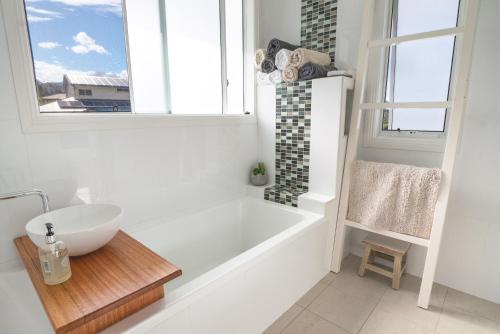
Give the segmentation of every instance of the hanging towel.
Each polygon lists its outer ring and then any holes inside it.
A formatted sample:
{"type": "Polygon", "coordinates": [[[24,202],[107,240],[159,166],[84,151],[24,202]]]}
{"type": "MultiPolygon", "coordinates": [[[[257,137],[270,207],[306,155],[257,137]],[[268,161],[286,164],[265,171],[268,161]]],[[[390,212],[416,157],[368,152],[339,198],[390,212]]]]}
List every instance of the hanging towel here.
{"type": "Polygon", "coordinates": [[[441,170],[436,168],[426,168],[404,165],[363,161],[354,161],[352,166],[348,205],[347,219],[373,228],[381,229],[428,239],[431,232],[435,207],[439,190],[439,186],[441,179],[441,170]]]}
{"type": "Polygon", "coordinates": [[[282,78],[282,71],[278,70],[275,70],[269,74],[269,80],[272,84],[276,84],[275,85],[280,83],[283,81],[282,78]]]}
{"type": "Polygon", "coordinates": [[[270,78],[270,74],[259,71],[256,74],[257,83],[259,86],[270,85],[271,83],[270,78]]]}
{"type": "Polygon", "coordinates": [[[271,60],[268,56],[262,63],[261,67],[262,67],[261,71],[265,73],[269,73],[273,72],[276,68],[276,67],[273,60],[271,60]]]}
{"type": "Polygon", "coordinates": [[[274,59],[279,51],[282,49],[294,50],[300,47],[275,38],[274,38],[269,42],[267,50],[267,54],[270,58],[274,59]]]}
{"type": "Polygon", "coordinates": [[[276,55],[275,60],[275,64],[278,69],[283,71],[289,64],[291,51],[287,49],[281,49],[276,55]]]}
{"type": "Polygon", "coordinates": [[[292,66],[287,66],[283,72],[282,75],[284,81],[288,83],[292,82],[297,81],[299,76],[298,69],[292,66]]]}
{"type": "Polygon", "coordinates": [[[262,67],[261,67],[264,60],[266,59],[267,55],[267,51],[264,49],[257,49],[255,53],[255,66],[260,72],[262,69],[262,67]]]}
{"type": "Polygon", "coordinates": [[[319,78],[326,77],[329,70],[330,69],[326,66],[319,65],[314,63],[307,63],[301,67],[298,71],[299,80],[309,80],[319,78]]]}
{"type": "Polygon", "coordinates": [[[306,63],[311,62],[320,65],[328,65],[331,63],[331,59],[328,54],[303,48],[299,48],[294,50],[290,56],[290,65],[299,68],[305,65],[306,63]]]}

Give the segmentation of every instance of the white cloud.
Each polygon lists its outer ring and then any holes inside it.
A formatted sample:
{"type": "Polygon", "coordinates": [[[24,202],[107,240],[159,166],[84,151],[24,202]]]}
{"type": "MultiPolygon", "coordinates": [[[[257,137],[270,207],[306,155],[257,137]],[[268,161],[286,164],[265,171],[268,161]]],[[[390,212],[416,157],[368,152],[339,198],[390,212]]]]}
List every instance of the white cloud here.
{"type": "Polygon", "coordinates": [[[49,17],[43,17],[31,15],[28,14],[27,17],[28,22],[33,23],[44,22],[53,20],[53,18],[49,17]]]}
{"type": "Polygon", "coordinates": [[[127,78],[125,75],[126,74],[126,70],[117,73],[111,72],[102,73],[98,73],[94,71],[84,71],[74,70],[67,68],[63,65],[56,63],[49,63],[42,61],[37,61],[35,60],[34,64],[36,76],[37,80],[41,82],[62,82],[64,74],[81,75],[90,75],[118,77],[127,78]]]}
{"type": "Polygon", "coordinates": [[[63,16],[61,13],[44,9],[38,8],[31,6],[27,6],[26,8],[27,12],[36,14],[40,15],[44,15],[46,16],[60,18],[63,16]]]}
{"type": "Polygon", "coordinates": [[[121,0],[51,0],[49,1],[60,3],[69,6],[80,7],[84,6],[95,7],[97,11],[102,12],[109,12],[121,16],[122,14],[122,4],[121,0]]]}
{"type": "Polygon", "coordinates": [[[63,46],[60,43],[56,42],[46,41],[48,42],[40,42],[39,41],[38,46],[45,49],[52,49],[63,46]]]}
{"type": "Polygon", "coordinates": [[[124,69],[125,70],[123,70],[115,75],[120,78],[128,79],[128,71],[124,69]]]}
{"type": "Polygon", "coordinates": [[[37,80],[43,82],[62,82],[63,76],[64,74],[87,75],[93,74],[91,72],[79,71],[66,68],[63,65],[44,62],[35,60],[34,64],[36,75],[37,80]]]}
{"type": "Polygon", "coordinates": [[[53,20],[55,18],[62,18],[63,16],[61,13],[34,7],[32,6],[27,6],[26,9],[27,13],[27,18],[30,23],[45,22],[53,20]]]}
{"type": "Polygon", "coordinates": [[[91,52],[95,52],[101,54],[110,54],[102,45],[96,44],[96,41],[85,32],[80,32],[72,37],[77,44],[70,49],[75,53],[80,54],[86,54],[91,52]]]}

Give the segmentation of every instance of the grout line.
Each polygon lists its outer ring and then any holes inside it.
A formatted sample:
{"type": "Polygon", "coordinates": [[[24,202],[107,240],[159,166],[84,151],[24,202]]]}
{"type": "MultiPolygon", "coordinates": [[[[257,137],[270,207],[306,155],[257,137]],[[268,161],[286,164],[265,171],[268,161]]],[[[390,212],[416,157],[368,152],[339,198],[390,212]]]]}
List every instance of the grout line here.
{"type": "Polygon", "coordinates": [[[359,333],[362,331],[369,319],[372,315],[375,310],[379,305],[381,301],[386,294],[389,290],[390,289],[385,289],[384,293],[382,294],[377,303],[370,312],[370,313],[363,323],[359,330],[356,332],[359,333]]]}
{"type": "MultiPolygon", "coordinates": [[[[438,319],[435,326],[434,332],[435,334],[437,333],[437,329],[441,320],[442,314],[443,316],[444,309],[444,305],[445,305],[449,290],[449,289],[450,288],[446,287],[445,295],[443,299],[443,304],[442,302],[441,308],[438,319]]],[[[431,296],[432,298],[432,295],[431,296]]]]}
{"type": "Polygon", "coordinates": [[[284,326],[282,330],[279,331],[279,334],[283,333],[299,316],[303,313],[306,308],[301,306],[301,305],[295,303],[291,306],[296,305],[303,309],[294,317],[284,326]]]}

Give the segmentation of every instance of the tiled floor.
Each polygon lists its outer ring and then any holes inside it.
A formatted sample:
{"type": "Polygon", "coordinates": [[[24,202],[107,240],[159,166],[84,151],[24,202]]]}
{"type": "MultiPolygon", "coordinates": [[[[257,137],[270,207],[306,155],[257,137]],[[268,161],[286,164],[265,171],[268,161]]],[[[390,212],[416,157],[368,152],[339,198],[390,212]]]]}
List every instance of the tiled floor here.
{"type": "Polygon", "coordinates": [[[500,334],[500,305],[489,302],[437,284],[434,286],[430,309],[425,310],[416,306],[420,278],[405,274],[402,280],[400,289],[396,291],[390,288],[390,280],[370,272],[362,279],[357,274],[360,258],[350,255],[344,262],[342,272],[337,274],[330,273],[326,276],[263,333],[268,334],[391,334],[500,334]]]}

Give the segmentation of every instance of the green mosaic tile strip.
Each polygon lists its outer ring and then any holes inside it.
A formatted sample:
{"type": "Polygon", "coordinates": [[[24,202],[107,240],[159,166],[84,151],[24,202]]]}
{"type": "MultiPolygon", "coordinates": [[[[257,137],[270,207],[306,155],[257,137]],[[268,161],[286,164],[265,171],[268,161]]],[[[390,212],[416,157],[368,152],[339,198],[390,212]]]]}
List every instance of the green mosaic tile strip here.
{"type": "Polygon", "coordinates": [[[318,51],[329,53],[333,63],[335,59],[336,33],[337,21],[337,0],[302,0],[301,13],[301,46],[307,48],[318,51]]]}

